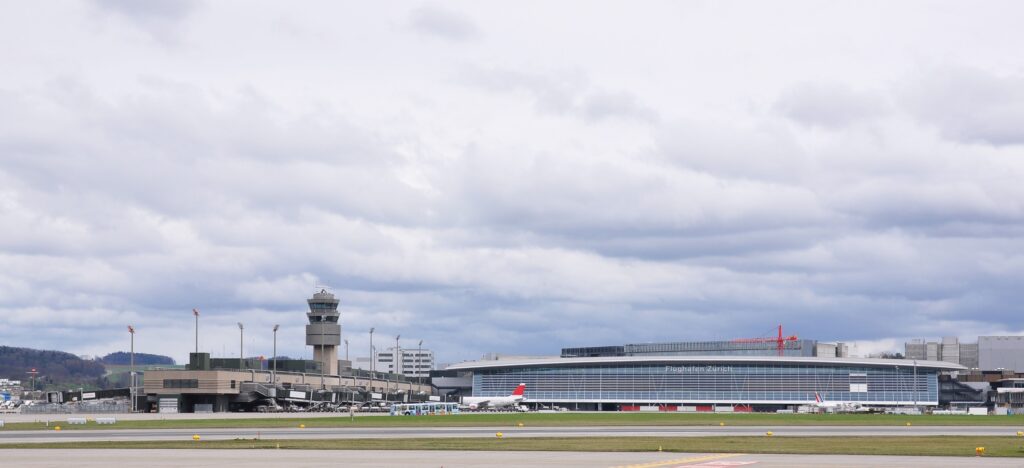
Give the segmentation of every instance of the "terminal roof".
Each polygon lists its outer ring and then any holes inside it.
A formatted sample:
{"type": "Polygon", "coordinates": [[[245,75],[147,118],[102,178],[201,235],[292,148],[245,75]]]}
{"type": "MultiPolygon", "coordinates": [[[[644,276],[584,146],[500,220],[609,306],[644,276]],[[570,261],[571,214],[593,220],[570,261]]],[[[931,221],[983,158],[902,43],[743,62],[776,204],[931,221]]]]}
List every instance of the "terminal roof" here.
{"type": "Polygon", "coordinates": [[[669,365],[692,364],[717,365],[728,364],[797,364],[888,367],[912,367],[952,371],[968,369],[956,363],[935,361],[899,359],[856,358],[779,357],[775,356],[727,356],[713,355],[711,356],[641,356],[523,359],[519,360],[515,359],[472,361],[454,364],[445,369],[452,370],[467,370],[520,367],[565,366],[587,366],[601,364],[665,364],[669,365]]]}

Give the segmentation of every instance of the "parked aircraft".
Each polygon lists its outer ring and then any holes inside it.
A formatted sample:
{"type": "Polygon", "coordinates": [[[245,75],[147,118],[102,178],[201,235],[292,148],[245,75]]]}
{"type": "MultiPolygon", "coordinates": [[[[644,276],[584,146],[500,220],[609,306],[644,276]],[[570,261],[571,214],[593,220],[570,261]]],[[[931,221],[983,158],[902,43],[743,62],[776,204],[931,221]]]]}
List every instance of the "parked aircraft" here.
{"type": "Polygon", "coordinates": [[[463,397],[462,402],[464,406],[472,410],[483,409],[497,409],[515,406],[523,400],[526,384],[521,382],[516,388],[511,395],[503,397],[473,397],[469,396],[463,397]]]}
{"type": "Polygon", "coordinates": [[[828,402],[817,392],[815,392],[815,402],[809,404],[812,406],[831,412],[854,412],[867,411],[867,408],[862,407],[859,403],[851,402],[828,402]]]}

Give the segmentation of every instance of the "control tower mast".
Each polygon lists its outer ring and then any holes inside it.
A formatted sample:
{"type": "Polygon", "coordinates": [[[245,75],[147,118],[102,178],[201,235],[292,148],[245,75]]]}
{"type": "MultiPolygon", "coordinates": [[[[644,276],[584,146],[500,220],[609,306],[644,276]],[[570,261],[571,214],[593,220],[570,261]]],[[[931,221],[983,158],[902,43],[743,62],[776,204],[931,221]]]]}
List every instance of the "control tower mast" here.
{"type": "Polygon", "coordinates": [[[306,327],[306,344],[314,348],[314,359],[322,364],[324,373],[328,375],[338,375],[338,362],[337,349],[340,344],[341,327],[339,323],[340,314],[337,309],[340,301],[325,290],[321,290],[307,300],[310,311],[306,313],[310,323],[306,327]]]}

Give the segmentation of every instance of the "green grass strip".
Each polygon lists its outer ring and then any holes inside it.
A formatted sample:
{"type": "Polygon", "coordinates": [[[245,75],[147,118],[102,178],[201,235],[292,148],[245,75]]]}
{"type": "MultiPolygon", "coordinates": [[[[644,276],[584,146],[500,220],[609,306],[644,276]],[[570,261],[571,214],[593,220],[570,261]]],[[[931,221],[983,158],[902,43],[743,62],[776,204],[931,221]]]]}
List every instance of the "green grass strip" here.
{"type": "Polygon", "coordinates": [[[12,430],[47,430],[58,424],[65,430],[92,429],[147,429],[260,428],[296,427],[301,424],[311,427],[491,427],[514,426],[519,423],[532,427],[577,426],[708,426],[721,424],[741,426],[902,426],[907,424],[931,426],[1015,426],[1024,431],[1024,415],[1004,416],[970,416],[936,415],[909,416],[874,414],[697,414],[664,413],[480,413],[443,416],[362,416],[351,419],[347,416],[334,416],[295,418],[286,417],[247,419],[174,419],[119,420],[115,425],[99,425],[91,421],[85,425],[67,425],[66,419],[75,415],[38,415],[41,420],[51,419],[49,425],[40,422],[8,423],[0,432],[12,430]]]}
{"type": "Polygon", "coordinates": [[[68,442],[11,444],[0,444],[0,450],[17,448],[44,449],[225,449],[251,450],[258,449],[355,450],[439,450],[516,451],[644,452],[661,450],[671,452],[708,453],[821,454],[932,456],[975,456],[975,447],[985,447],[985,456],[1000,457],[1024,457],[1024,440],[1016,437],[989,437],[929,436],[924,437],[734,437],[669,438],[665,437],[625,438],[606,437],[568,438],[448,438],[374,439],[286,440],[255,440],[191,441],[68,442]]]}

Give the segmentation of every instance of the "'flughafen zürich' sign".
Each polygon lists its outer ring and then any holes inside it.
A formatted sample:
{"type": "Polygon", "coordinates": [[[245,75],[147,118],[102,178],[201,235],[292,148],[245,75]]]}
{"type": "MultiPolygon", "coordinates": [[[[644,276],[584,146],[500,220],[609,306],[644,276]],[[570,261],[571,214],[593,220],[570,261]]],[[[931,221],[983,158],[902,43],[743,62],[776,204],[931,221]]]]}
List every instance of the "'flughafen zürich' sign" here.
{"type": "Polygon", "coordinates": [[[704,366],[665,366],[665,373],[691,374],[718,374],[731,373],[733,369],[727,366],[721,366],[708,365],[704,366]]]}

